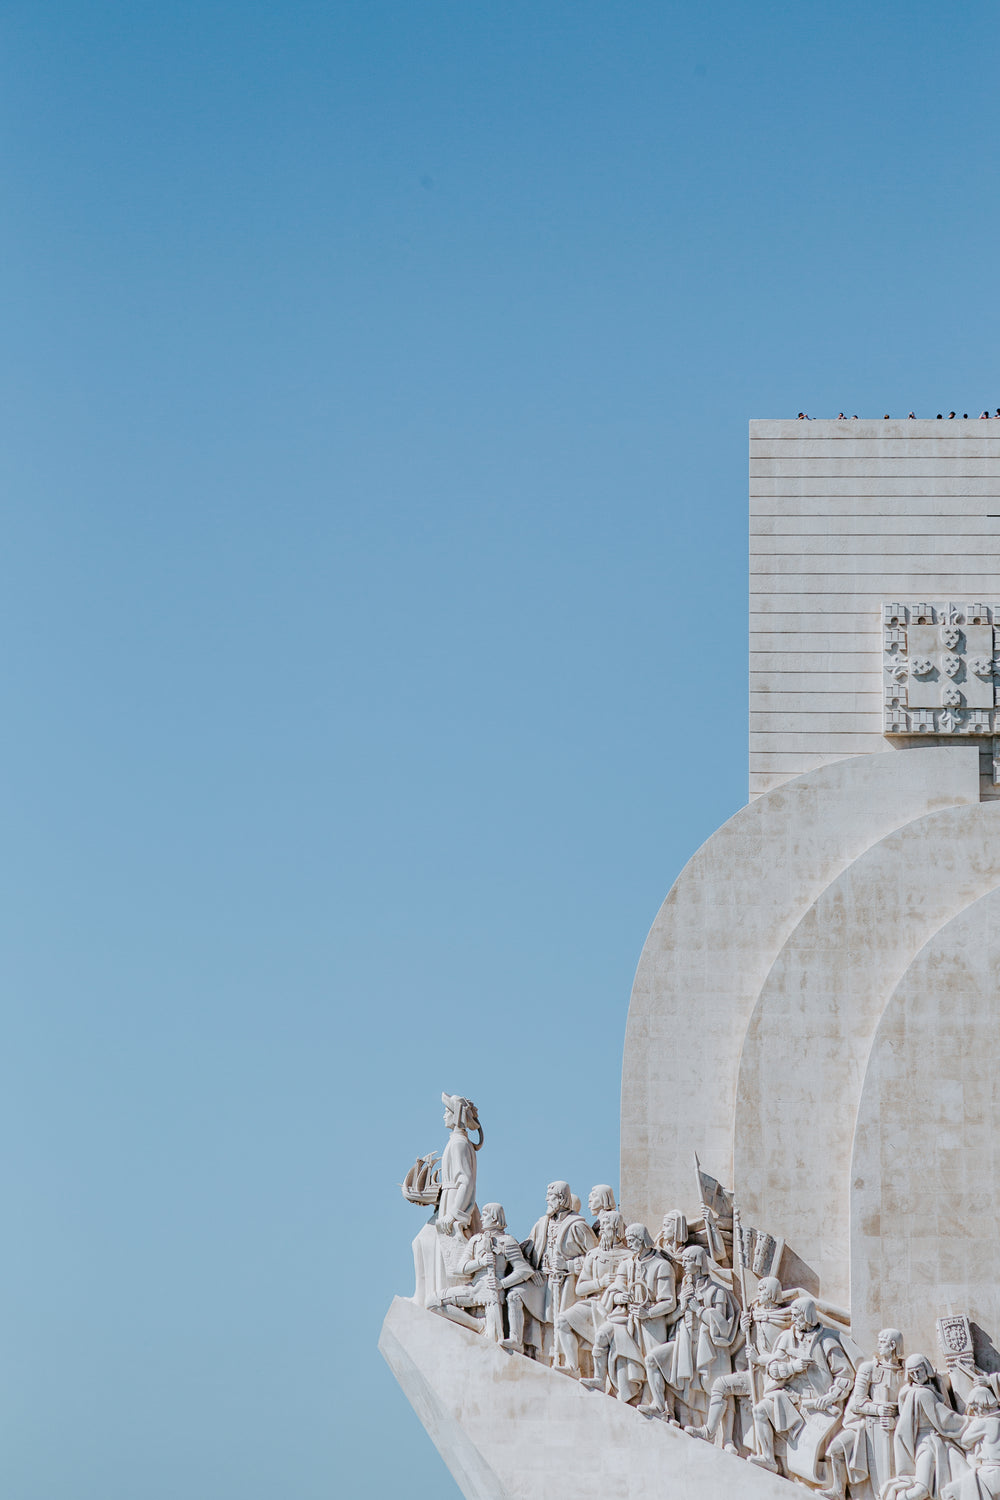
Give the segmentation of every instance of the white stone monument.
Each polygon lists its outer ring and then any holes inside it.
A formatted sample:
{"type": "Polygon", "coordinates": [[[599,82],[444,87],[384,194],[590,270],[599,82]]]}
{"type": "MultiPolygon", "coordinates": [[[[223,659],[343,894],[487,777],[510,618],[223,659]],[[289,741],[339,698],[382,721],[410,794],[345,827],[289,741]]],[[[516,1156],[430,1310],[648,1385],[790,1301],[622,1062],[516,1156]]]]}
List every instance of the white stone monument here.
{"type": "Polygon", "coordinates": [[[431,1159],[418,1160],[403,1191],[435,1212],[415,1241],[418,1295],[393,1301],[379,1345],[466,1496],[491,1500],[637,1500],[640,1495],[791,1497],[790,1483],[843,1500],[1000,1500],[1000,1019],[1000,421],[753,421],[751,428],[750,800],[695,853],[667,896],[641,953],[628,1015],[622,1085],[620,1210],[608,1186],[594,1189],[585,1215],[568,1184],[554,1182],[535,1228],[508,1228],[500,1202],[475,1206],[477,1112],[468,1099],[446,1095],[451,1133],[440,1185],[431,1159]]]}

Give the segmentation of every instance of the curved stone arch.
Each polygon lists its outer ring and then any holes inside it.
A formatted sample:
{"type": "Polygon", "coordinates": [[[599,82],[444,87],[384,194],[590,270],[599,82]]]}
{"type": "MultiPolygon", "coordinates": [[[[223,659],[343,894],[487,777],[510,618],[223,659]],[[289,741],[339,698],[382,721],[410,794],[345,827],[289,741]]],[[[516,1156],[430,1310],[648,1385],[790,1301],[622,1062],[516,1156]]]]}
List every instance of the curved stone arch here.
{"type": "Polygon", "coordinates": [[[629,1009],[623,1065],[621,1133],[621,1198],[628,1215],[653,1225],[666,1209],[691,1203],[693,1193],[692,1149],[698,1149],[706,1169],[732,1182],[734,1113],[741,1044],[755,999],[781,946],[823,889],[879,838],[933,809],[979,803],[978,749],[968,744],[846,758],[789,781],[741,809],[696,852],[674,884],[652,926],[639,961],[629,1009]]]}
{"type": "Polygon", "coordinates": [[[1000,890],[993,890],[945,925],[924,945],[890,996],[873,1040],[861,1091],[851,1168],[851,1330],[867,1350],[883,1324],[901,1326],[909,1349],[936,1354],[935,1319],[948,1312],[964,1313],[1000,1344],[1000,1281],[997,1276],[996,1222],[1000,1213],[1000,1081],[995,1072],[1000,1016],[1000,890]]]}
{"type": "Polygon", "coordinates": [[[858,858],[819,895],[783,946],[761,988],[742,1048],[736,1108],[735,1182],[744,1219],[782,1238],[818,1273],[824,1297],[846,1304],[849,1300],[850,1173],[854,1130],[870,1047],[886,1002],[922,945],[962,910],[1000,884],[1000,804],[992,802],[931,813],[884,837],[858,858]]]}

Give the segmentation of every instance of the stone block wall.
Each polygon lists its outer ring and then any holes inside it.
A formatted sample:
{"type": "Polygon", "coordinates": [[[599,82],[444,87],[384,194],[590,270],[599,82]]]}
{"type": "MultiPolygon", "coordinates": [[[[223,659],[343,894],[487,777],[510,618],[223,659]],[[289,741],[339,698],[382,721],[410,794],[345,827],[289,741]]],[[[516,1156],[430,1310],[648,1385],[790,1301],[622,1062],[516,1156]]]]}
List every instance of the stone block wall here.
{"type": "MultiPolygon", "coordinates": [[[[881,605],[889,600],[983,599],[1000,604],[1000,420],[844,420],[838,421],[759,420],[750,422],[750,794],[752,798],[799,774],[847,756],[948,742],[939,736],[885,738],[883,731],[883,652],[881,605]]],[[[980,740],[984,798],[994,796],[992,741],[980,740]]]]}

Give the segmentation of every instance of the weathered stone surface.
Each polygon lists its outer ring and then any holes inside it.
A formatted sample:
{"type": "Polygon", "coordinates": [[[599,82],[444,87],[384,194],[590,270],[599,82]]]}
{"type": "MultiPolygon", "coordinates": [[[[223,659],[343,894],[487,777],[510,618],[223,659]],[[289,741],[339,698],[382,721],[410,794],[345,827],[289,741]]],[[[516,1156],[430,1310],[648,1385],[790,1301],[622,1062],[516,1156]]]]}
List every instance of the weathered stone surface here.
{"type": "Polygon", "coordinates": [[[397,1296],[383,1324],[379,1348],[468,1500],[649,1500],[649,1496],[697,1495],[702,1500],[729,1500],[735,1489],[746,1500],[788,1500],[788,1484],[658,1420],[649,1420],[624,1403],[593,1392],[530,1359],[505,1353],[481,1338],[397,1296]]]}
{"type": "MultiPolygon", "coordinates": [[[[911,1348],[935,1351],[935,1318],[945,1313],[962,1312],[1000,1344],[1000,1280],[997,1251],[997,1216],[1000,1181],[1000,1072],[997,1064],[1000,1033],[1000,892],[993,890],[937,931],[921,949],[887,1001],[870,1051],[858,1108],[852,1161],[851,1266],[852,1328],[866,1347],[879,1327],[890,1321],[906,1329],[911,1348]]],[[[941,869],[942,882],[947,884],[952,871],[941,869]]]]}
{"type": "Polygon", "coordinates": [[[784,1237],[820,1276],[823,1295],[842,1305],[848,1305],[852,1143],[869,1049],[890,995],[924,943],[941,926],[1000,883],[1000,804],[990,803],[948,809],[920,818],[882,839],[850,865],[819,896],[781,949],[761,990],[743,1044],[735,1118],[735,1179],[747,1218],[784,1237]]]}
{"type": "Polygon", "coordinates": [[[733,1182],[733,1127],[740,1053],[756,998],[784,943],[821,892],[877,840],[933,809],[979,803],[978,752],[971,746],[959,746],[840,761],[787,784],[745,806],[708,840],[685,867],[660,910],[641,954],[629,1009],[622,1080],[621,1199],[626,1215],[654,1225],[667,1208],[689,1204],[693,1181],[692,1154],[697,1149],[706,1168],[726,1182],[733,1182]]]}

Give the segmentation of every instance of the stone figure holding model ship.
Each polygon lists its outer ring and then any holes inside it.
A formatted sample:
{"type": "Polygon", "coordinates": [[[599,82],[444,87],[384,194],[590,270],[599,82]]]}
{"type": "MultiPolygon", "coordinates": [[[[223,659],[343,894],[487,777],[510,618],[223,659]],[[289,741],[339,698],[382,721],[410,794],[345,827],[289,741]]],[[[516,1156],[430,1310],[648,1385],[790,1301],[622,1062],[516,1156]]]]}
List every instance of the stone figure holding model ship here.
{"type": "Polygon", "coordinates": [[[485,1138],[475,1105],[466,1097],[441,1093],[445,1124],[450,1130],[449,1138],[438,1162],[436,1152],[417,1159],[400,1188],[406,1201],[434,1208],[434,1213],[413,1242],[416,1287],[415,1298],[424,1307],[440,1307],[445,1291],[462,1280],[460,1266],[467,1257],[465,1240],[481,1227],[476,1203],[477,1155],[485,1138]],[[469,1141],[469,1129],[479,1134],[478,1142],[469,1141]]]}

